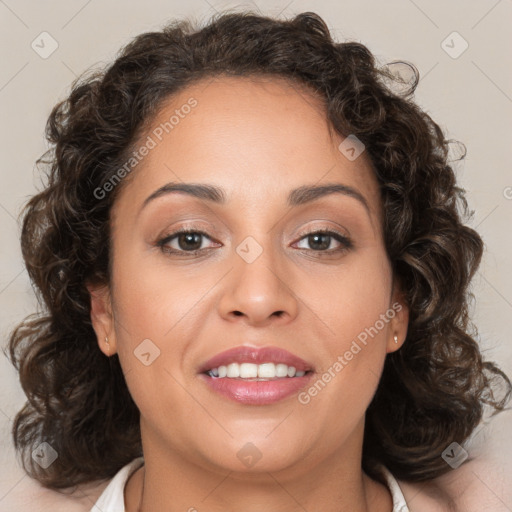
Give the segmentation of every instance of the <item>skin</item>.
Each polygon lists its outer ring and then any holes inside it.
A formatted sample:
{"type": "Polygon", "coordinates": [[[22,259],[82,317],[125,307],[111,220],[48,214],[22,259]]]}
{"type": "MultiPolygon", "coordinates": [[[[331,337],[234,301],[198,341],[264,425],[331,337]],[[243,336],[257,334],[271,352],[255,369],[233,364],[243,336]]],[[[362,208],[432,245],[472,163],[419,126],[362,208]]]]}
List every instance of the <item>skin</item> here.
{"type": "MultiPolygon", "coordinates": [[[[198,377],[198,367],[217,353],[241,345],[283,347],[312,364],[316,371],[313,383],[347,351],[357,336],[400,300],[383,243],[380,192],[366,152],[351,162],[337,148],[344,137],[330,132],[321,104],[312,94],[279,78],[218,77],[191,85],[161,108],[148,133],[165,121],[192,96],[199,104],[143,159],[123,187],[112,209],[113,269],[110,286],[90,287],[93,324],[101,351],[110,356],[117,351],[131,393],[141,413],[141,428],[145,465],[130,478],[124,492],[128,512],[137,510],[145,476],[142,510],[257,511],[264,509],[286,512],[302,510],[391,512],[392,502],[388,488],[369,477],[360,469],[365,412],[374,395],[387,353],[400,349],[406,337],[408,311],[405,305],[308,404],[300,404],[295,395],[270,405],[242,405],[214,393],[198,377]],[[328,183],[340,183],[356,188],[368,203],[368,211],[359,200],[344,194],[329,194],[311,203],[291,208],[285,206],[289,190],[302,186],[328,183]],[[146,198],[169,181],[213,184],[224,189],[227,200],[223,205],[177,193],[163,195],[142,207],[146,198]],[[202,239],[203,255],[186,255],[187,245],[176,238],[169,245],[186,253],[182,257],[164,252],[155,242],[183,226],[208,232],[202,239]],[[352,239],[353,247],[326,255],[303,233],[334,228],[352,239]],[[237,254],[236,247],[250,235],[264,251],[250,264],[237,254]],[[147,338],[160,350],[160,355],[146,367],[133,352],[147,338]],[[261,459],[248,469],[236,455],[250,441],[261,452],[261,459]]],[[[332,237],[327,250],[344,247],[332,237]]]]}

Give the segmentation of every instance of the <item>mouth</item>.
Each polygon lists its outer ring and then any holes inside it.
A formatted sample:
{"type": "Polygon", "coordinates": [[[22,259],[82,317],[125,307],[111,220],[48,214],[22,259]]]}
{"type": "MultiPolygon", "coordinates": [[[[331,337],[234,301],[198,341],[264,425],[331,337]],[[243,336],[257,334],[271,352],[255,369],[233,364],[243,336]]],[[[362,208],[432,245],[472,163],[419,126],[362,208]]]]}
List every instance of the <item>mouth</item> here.
{"type": "Polygon", "coordinates": [[[313,367],[309,363],[285,350],[275,347],[258,348],[246,346],[241,346],[218,354],[201,366],[199,375],[212,391],[237,402],[245,404],[262,405],[273,403],[295,394],[307,385],[314,371],[313,367]]]}

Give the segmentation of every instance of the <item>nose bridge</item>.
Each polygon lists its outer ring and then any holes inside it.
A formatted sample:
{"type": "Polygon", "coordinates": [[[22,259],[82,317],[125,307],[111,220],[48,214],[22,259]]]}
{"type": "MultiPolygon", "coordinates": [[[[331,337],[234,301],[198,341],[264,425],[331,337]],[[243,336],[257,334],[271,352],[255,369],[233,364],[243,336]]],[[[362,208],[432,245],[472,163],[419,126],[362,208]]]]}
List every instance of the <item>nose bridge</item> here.
{"type": "Polygon", "coordinates": [[[274,317],[294,317],[297,312],[297,304],[290,285],[286,281],[285,258],[281,251],[273,244],[272,232],[259,232],[258,234],[246,236],[234,249],[233,256],[233,270],[230,274],[230,282],[225,291],[221,305],[221,314],[229,316],[244,316],[252,323],[259,323],[267,321],[274,317]]]}
{"type": "Polygon", "coordinates": [[[240,280],[249,283],[253,286],[258,285],[262,288],[276,288],[278,280],[276,276],[279,256],[272,242],[272,233],[254,235],[249,235],[235,247],[235,272],[240,280]]]}

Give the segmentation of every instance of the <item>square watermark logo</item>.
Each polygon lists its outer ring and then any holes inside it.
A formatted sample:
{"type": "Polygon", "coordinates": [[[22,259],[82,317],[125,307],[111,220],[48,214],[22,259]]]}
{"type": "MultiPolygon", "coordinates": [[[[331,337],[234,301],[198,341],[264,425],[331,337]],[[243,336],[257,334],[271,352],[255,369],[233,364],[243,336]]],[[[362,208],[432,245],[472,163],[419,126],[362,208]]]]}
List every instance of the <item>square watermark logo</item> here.
{"type": "Polygon", "coordinates": [[[36,447],[32,452],[32,457],[34,461],[44,469],[46,469],[58,458],[58,454],[49,443],[43,442],[36,447]]]}
{"type": "Polygon", "coordinates": [[[238,255],[248,263],[252,263],[262,254],[263,250],[261,246],[252,236],[247,237],[237,246],[236,251],[238,255]]]}
{"type": "Polygon", "coordinates": [[[356,135],[350,134],[339,144],[338,148],[341,153],[350,161],[354,161],[364,152],[365,148],[364,144],[356,135]]]}
{"type": "Polygon", "coordinates": [[[34,51],[43,59],[49,58],[57,49],[59,45],[57,41],[47,32],[43,31],[32,41],[31,46],[34,51]]]}
{"type": "Polygon", "coordinates": [[[447,36],[442,42],[440,47],[453,59],[457,59],[466,51],[469,46],[468,42],[458,32],[454,31],[447,36]]]}
{"type": "Polygon", "coordinates": [[[442,453],[442,457],[448,465],[449,465],[454,469],[458,468],[468,457],[468,454],[466,450],[456,442],[452,442],[442,453]]]}
{"type": "Polygon", "coordinates": [[[242,463],[248,468],[252,467],[262,458],[262,454],[258,448],[252,443],[248,442],[237,452],[237,456],[242,463]]]}
{"type": "Polygon", "coordinates": [[[159,348],[149,339],[145,339],[138,345],[134,351],[134,355],[146,366],[150,365],[159,357],[161,352],[159,348]]]}

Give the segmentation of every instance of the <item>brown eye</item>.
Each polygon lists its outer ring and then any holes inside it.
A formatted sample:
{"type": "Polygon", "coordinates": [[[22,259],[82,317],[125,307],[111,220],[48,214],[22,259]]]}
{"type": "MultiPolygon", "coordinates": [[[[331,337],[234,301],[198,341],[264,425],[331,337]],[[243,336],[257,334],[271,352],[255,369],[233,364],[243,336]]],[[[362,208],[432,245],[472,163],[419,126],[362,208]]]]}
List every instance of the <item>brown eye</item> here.
{"type": "Polygon", "coordinates": [[[178,254],[193,255],[207,250],[208,248],[201,247],[205,238],[211,240],[207,234],[201,231],[195,230],[180,230],[166,236],[158,241],[156,245],[160,247],[165,252],[178,254]]]}
{"type": "Polygon", "coordinates": [[[196,250],[201,248],[202,242],[202,234],[196,233],[182,233],[177,236],[177,242],[180,249],[185,250],[196,250]]]}
{"type": "Polygon", "coordinates": [[[301,241],[305,241],[309,247],[298,247],[301,249],[311,250],[317,252],[330,254],[346,250],[352,248],[353,245],[349,238],[337,232],[331,231],[314,231],[307,234],[301,238],[301,241]],[[337,242],[338,247],[332,247],[333,243],[335,246],[337,242]]]}

